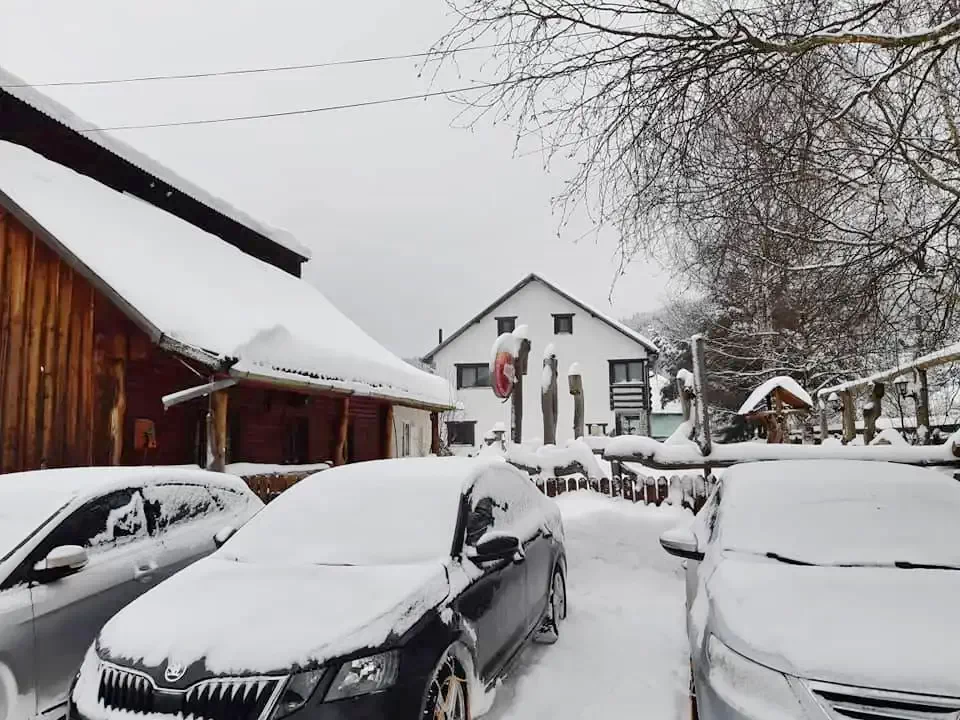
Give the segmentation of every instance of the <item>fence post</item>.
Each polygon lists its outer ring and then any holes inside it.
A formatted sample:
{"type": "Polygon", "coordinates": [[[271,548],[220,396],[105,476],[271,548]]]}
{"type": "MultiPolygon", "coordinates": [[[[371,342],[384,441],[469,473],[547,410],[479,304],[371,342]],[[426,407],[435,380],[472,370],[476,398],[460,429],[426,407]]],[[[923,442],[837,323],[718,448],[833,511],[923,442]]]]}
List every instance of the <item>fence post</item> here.
{"type": "Polygon", "coordinates": [[[694,381],[696,396],[697,420],[699,427],[699,435],[698,442],[702,454],[706,456],[710,454],[712,446],[708,405],[705,354],[705,345],[706,341],[703,335],[697,334],[692,337],[693,355],[693,365],[694,381]]]}

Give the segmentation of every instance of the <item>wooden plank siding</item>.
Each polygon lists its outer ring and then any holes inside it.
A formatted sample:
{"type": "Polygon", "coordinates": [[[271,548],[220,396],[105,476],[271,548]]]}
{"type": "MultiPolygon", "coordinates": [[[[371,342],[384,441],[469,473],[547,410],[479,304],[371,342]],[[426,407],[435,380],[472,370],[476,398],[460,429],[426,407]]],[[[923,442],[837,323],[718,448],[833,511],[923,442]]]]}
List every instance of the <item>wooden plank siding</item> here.
{"type": "Polygon", "coordinates": [[[56,254],[4,209],[0,207],[0,433],[2,437],[0,473],[30,468],[87,464],[92,460],[94,424],[93,405],[87,398],[93,385],[93,313],[96,292],[87,282],[63,264],[56,254]]]}
{"type": "MultiPolygon", "coordinates": [[[[40,468],[92,465],[161,465],[205,463],[207,398],[199,398],[163,410],[162,396],[210,381],[209,370],[161,349],[117,307],[4,208],[0,206],[0,474],[40,468]],[[152,428],[152,442],[134,436],[152,428]]],[[[388,456],[393,442],[390,404],[369,398],[318,393],[302,394],[249,382],[227,389],[227,461],[272,464],[334,462],[339,444],[347,462],[373,460],[388,456]]]]}

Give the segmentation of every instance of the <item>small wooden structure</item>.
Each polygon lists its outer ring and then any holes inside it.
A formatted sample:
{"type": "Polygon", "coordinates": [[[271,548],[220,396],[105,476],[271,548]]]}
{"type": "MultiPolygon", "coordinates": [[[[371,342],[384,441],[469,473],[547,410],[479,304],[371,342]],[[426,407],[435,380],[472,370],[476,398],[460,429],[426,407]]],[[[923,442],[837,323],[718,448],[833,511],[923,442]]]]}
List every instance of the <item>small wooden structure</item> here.
{"type": "Polygon", "coordinates": [[[794,379],[785,376],[770,379],[754,390],[738,411],[748,422],[761,425],[765,428],[768,443],[774,444],[786,442],[789,434],[787,426],[789,416],[805,416],[813,409],[812,399],[794,379]]]}

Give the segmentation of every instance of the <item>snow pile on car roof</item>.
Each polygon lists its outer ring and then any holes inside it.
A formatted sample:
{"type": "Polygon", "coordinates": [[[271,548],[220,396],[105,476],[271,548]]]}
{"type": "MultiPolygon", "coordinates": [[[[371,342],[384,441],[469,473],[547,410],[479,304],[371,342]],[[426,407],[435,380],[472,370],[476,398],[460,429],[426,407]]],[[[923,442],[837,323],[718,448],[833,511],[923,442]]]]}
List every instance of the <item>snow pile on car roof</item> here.
{"type": "Polygon", "coordinates": [[[341,313],[312,285],[244,253],[215,236],[130,195],[120,193],[17,145],[0,141],[0,189],[105,285],[133,308],[160,334],[216,359],[232,362],[231,374],[263,380],[293,381],[322,388],[436,407],[450,406],[452,392],[446,379],[416,369],[388,351],[341,313]]]}

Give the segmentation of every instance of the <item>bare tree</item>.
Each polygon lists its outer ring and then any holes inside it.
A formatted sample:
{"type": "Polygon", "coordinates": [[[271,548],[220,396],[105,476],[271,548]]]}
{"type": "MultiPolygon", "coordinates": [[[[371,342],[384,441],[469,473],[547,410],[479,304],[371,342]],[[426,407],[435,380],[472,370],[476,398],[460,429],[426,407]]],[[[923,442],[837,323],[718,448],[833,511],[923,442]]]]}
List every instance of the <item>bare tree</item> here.
{"type": "MultiPolygon", "coordinates": [[[[960,2],[918,0],[635,0],[625,3],[602,0],[448,0],[460,20],[436,47],[439,58],[448,59],[464,48],[493,43],[498,47],[489,66],[496,82],[469,105],[479,114],[494,113],[516,121],[521,137],[533,134],[544,138],[548,155],[578,162],[562,200],[567,210],[584,201],[597,221],[619,228],[624,261],[641,251],[664,254],[681,269],[706,282],[705,274],[749,270],[756,292],[766,293],[785,273],[818,292],[835,286],[852,309],[850,323],[869,317],[877,322],[870,331],[904,335],[905,319],[920,315],[929,340],[953,334],[960,285],[960,60],[960,2]]],[[[757,299],[757,312],[770,312],[773,296],[757,299]]]]}

